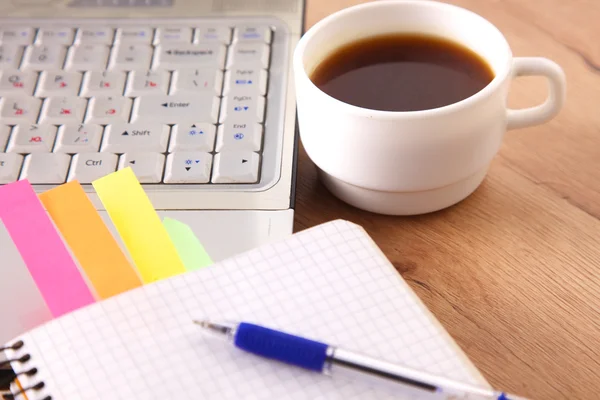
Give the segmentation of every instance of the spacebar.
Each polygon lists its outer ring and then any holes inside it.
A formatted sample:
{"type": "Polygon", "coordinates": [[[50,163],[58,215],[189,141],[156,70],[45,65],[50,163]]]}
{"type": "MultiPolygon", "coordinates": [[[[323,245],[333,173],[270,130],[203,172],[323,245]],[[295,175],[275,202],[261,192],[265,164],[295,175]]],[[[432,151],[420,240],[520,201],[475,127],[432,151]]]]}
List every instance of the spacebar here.
{"type": "Polygon", "coordinates": [[[167,124],[176,124],[184,121],[217,123],[220,104],[220,98],[213,95],[209,92],[205,93],[177,95],[157,95],[143,96],[139,97],[135,100],[132,114],[132,122],[144,121],[145,122],[153,122],[167,124]]]}

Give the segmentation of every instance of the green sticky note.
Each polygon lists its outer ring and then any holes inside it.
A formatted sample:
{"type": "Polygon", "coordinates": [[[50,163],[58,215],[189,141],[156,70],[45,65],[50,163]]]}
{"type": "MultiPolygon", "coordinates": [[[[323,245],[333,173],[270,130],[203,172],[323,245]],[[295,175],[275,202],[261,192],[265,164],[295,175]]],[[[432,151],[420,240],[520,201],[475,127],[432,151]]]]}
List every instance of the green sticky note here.
{"type": "Polygon", "coordinates": [[[188,271],[196,270],[210,265],[213,263],[203,246],[189,226],[177,220],[165,217],[163,220],[163,225],[166,230],[176,249],[181,260],[188,271]]]}

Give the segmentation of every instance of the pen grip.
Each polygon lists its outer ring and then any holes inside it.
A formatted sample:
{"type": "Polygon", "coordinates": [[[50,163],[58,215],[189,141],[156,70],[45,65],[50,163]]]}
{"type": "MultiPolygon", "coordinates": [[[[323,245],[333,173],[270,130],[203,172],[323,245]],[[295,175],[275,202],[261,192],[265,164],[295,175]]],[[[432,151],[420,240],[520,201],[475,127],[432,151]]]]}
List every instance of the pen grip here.
{"type": "Polygon", "coordinates": [[[323,343],[292,335],[249,323],[240,323],[237,329],[234,341],[235,345],[240,348],[247,351],[264,357],[273,359],[307,369],[322,372],[325,362],[328,345],[323,343]]]}

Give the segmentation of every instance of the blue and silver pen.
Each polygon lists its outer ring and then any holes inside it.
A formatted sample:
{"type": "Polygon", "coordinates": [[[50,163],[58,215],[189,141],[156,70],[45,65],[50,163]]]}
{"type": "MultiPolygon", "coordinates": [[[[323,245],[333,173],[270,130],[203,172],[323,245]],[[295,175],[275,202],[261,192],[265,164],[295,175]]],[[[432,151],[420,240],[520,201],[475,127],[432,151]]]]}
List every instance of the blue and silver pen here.
{"type": "Polygon", "coordinates": [[[219,323],[207,321],[193,321],[198,325],[221,337],[233,342],[236,347],[257,355],[328,375],[335,375],[342,373],[347,376],[356,376],[390,384],[393,388],[402,389],[410,396],[421,399],[431,399],[508,400],[526,400],[523,398],[455,381],[381,360],[316,341],[289,334],[250,323],[219,323]]]}

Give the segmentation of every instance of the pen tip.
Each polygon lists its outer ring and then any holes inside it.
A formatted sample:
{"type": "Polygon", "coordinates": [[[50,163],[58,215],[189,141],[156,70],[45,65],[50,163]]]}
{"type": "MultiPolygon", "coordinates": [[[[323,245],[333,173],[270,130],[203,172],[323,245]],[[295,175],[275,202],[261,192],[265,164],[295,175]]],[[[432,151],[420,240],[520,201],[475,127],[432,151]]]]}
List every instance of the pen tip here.
{"type": "Polygon", "coordinates": [[[207,328],[209,326],[209,322],[204,320],[193,320],[194,323],[204,328],[207,328]]]}

